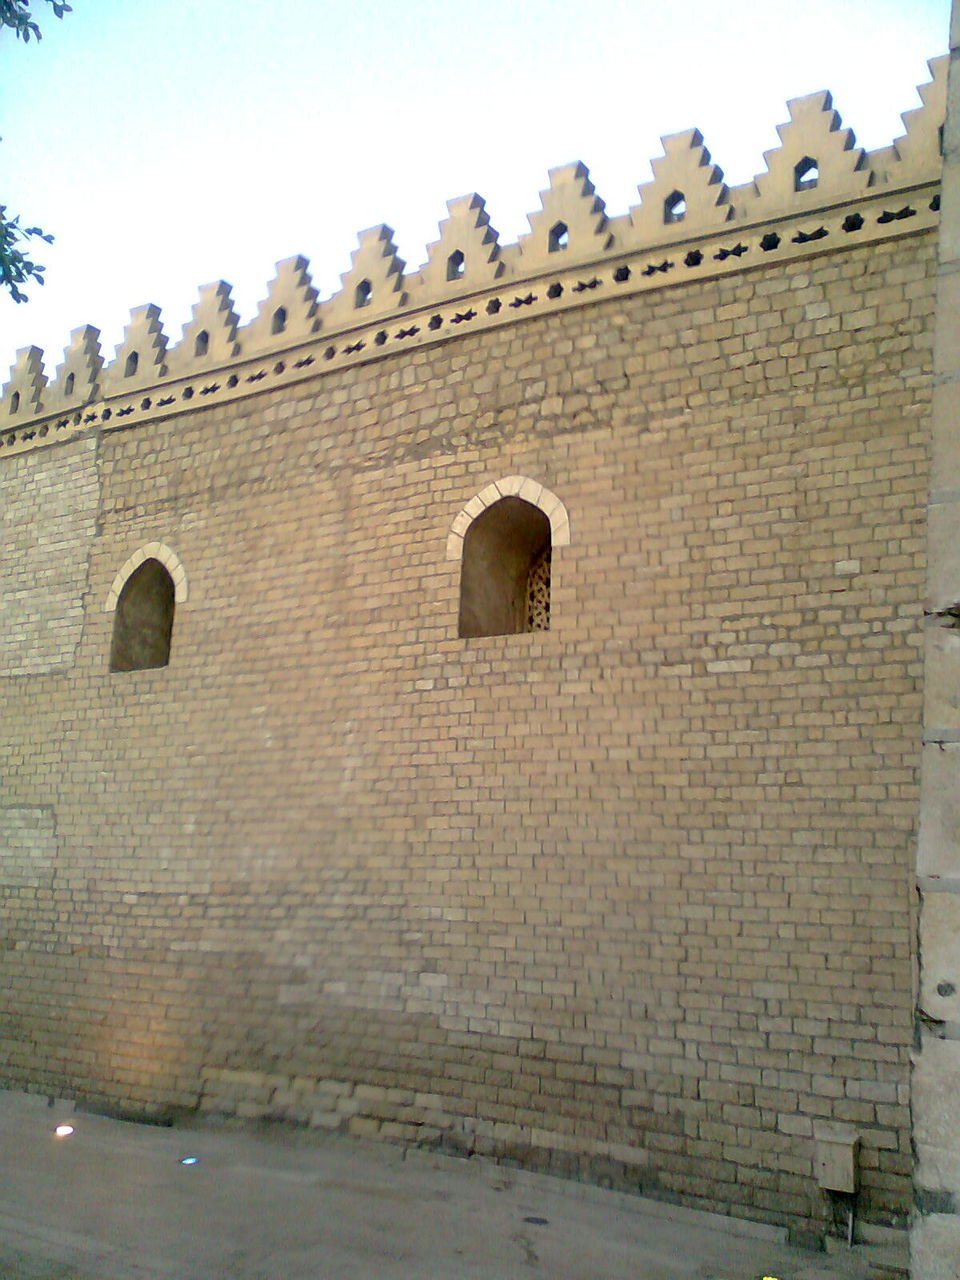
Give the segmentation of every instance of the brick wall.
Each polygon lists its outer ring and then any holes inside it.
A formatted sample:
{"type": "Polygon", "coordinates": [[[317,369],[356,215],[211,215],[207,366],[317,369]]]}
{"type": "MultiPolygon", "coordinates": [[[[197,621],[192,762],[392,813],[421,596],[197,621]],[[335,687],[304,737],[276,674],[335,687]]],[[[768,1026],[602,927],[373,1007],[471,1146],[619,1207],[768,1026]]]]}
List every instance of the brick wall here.
{"type": "MultiPolygon", "coordinates": [[[[488,1151],[782,1223],[826,1213],[812,1178],[814,1120],[849,1120],[863,1136],[863,1215],[898,1222],[909,1206],[908,1049],[911,1037],[911,877],[920,696],[920,641],[934,238],[922,236],[603,302],[334,372],[298,386],[21,456],[9,508],[35,501],[30,478],[66,468],[55,501],[74,514],[75,476],[100,473],[95,538],[89,512],[39,563],[89,565],[82,634],[69,671],[0,682],[5,801],[55,815],[56,868],[39,883],[5,881],[3,979],[13,1013],[2,1042],[4,1081],[137,1110],[196,1106],[488,1151]],[[445,556],[451,522],[475,494],[502,476],[528,476],[558,496],[570,518],[570,545],[553,548],[550,631],[459,640],[459,565],[445,556]],[[128,556],[155,539],[173,550],[188,575],[168,668],[109,674],[111,585],[128,556]]],[[[42,591],[60,618],[75,598],[42,591]]]]}

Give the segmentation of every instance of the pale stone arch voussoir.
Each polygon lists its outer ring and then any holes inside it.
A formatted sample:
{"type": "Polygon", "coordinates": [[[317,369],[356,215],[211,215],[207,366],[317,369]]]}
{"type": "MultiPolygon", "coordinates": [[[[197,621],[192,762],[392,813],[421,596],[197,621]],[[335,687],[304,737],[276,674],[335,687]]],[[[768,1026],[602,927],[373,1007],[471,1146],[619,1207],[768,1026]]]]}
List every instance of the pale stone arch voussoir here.
{"type": "Polygon", "coordinates": [[[465,534],[473,521],[487,509],[506,497],[518,497],[540,510],[549,520],[551,531],[551,541],[553,548],[568,545],[570,541],[570,527],[568,514],[561,500],[542,484],[528,477],[513,475],[496,481],[486,486],[465,505],[453,521],[447,541],[446,556],[448,560],[461,561],[465,534]]]}
{"type": "Polygon", "coordinates": [[[179,605],[188,600],[188,586],[186,572],[176,553],[163,543],[154,541],[143,545],[130,556],[115,576],[104,605],[104,612],[114,612],[124,586],[132,574],[148,560],[156,560],[166,568],[173,582],[175,603],[179,605]]]}

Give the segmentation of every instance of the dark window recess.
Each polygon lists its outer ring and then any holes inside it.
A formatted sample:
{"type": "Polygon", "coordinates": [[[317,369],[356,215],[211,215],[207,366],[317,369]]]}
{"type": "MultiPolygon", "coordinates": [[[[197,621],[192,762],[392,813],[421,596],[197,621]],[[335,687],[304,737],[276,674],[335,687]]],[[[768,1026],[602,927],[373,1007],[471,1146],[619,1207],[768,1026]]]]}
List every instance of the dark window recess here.
{"type": "Polygon", "coordinates": [[[287,325],[287,309],[281,306],[277,308],[273,314],[271,325],[271,333],[274,335],[282,334],[286,329],[287,325]]]}
{"type": "Polygon", "coordinates": [[[355,308],[362,308],[369,305],[372,302],[373,292],[371,283],[367,278],[359,282],[356,287],[354,300],[355,308]]]}
{"type": "Polygon", "coordinates": [[[613,274],[613,280],[617,283],[624,283],[630,279],[631,271],[629,267],[624,265],[617,268],[613,274]]]}
{"type": "Polygon", "coordinates": [[[846,216],[842,224],[842,230],[846,233],[854,232],[860,230],[864,225],[864,218],[858,213],[854,213],[846,216]]]}
{"type": "Polygon", "coordinates": [[[798,244],[803,244],[817,241],[827,237],[829,233],[825,227],[820,227],[811,232],[800,231],[792,238],[792,242],[798,244]]]}
{"type": "Polygon", "coordinates": [[[679,223],[684,220],[687,210],[685,195],[676,189],[664,200],[664,207],[663,220],[665,224],[679,223]]]}
{"type": "Polygon", "coordinates": [[[165,566],[155,559],[148,559],[133,572],[124,585],[116,606],[110,660],[110,671],[119,672],[163,667],[169,663],[174,616],[175,593],[173,579],[165,566]]]}
{"type": "Polygon", "coordinates": [[[201,330],[197,335],[195,341],[195,357],[201,357],[206,356],[209,352],[209,333],[205,330],[201,330]]]}
{"type": "Polygon", "coordinates": [[[567,249],[569,242],[569,233],[567,225],[561,221],[555,224],[550,230],[548,234],[548,251],[552,253],[567,249]]]}
{"type": "Polygon", "coordinates": [[[447,281],[455,281],[463,278],[465,270],[465,256],[462,251],[458,249],[451,253],[447,260],[447,281]]]}
{"type": "Polygon", "coordinates": [[[781,237],[776,233],[772,232],[764,235],[760,242],[760,247],[762,251],[767,252],[777,249],[781,243],[781,237]]]}
{"type": "Polygon", "coordinates": [[[537,508],[516,496],[501,499],[478,516],[467,530],[463,548],[459,621],[459,635],[463,638],[514,634],[550,628],[550,602],[551,529],[549,519],[537,508]]]}
{"type": "Polygon", "coordinates": [[[700,266],[703,261],[703,253],[699,250],[691,250],[686,255],[684,259],[684,265],[688,267],[700,266]]]}
{"type": "Polygon", "coordinates": [[[819,181],[819,170],[817,160],[807,155],[794,166],[794,188],[797,192],[815,188],[819,181]]]}
{"type": "Polygon", "coordinates": [[[75,382],[75,373],[69,372],[66,377],[64,386],[65,396],[71,396],[74,394],[75,382]]]}
{"type": "Polygon", "coordinates": [[[138,352],[134,351],[128,354],[125,364],[124,377],[132,377],[137,373],[139,361],[138,352]]]}

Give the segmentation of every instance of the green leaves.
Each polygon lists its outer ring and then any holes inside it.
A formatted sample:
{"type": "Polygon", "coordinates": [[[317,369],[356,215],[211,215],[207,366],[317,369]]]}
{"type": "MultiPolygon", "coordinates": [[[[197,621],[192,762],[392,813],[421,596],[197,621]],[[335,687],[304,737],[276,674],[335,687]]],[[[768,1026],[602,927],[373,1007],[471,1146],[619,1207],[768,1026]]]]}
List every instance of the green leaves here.
{"type": "MultiPolygon", "coordinates": [[[[32,36],[38,42],[41,38],[41,33],[37,24],[33,19],[29,5],[31,0],[0,0],[0,26],[12,29],[17,37],[28,43],[32,36]]],[[[64,14],[72,11],[71,6],[59,0],[47,0],[57,18],[61,20],[64,14]]]]}
{"type": "MultiPolygon", "coordinates": [[[[33,282],[42,286],[44,267],[27,257],[24,248],[32,238],[52,243],[54,238],[37,226],[21,227],[19,215],[8,219],[5,206],[0,206],[0,288],[5,288],[16,303],[24,302],[28,300],[21,286],[33,282]]],[[[42,33],[31,15],[30,0],[0,0],[0,30],[7,28],[12,29],[16,37],[27,43],[32,37],[39,42],[42,33]]],[[[65,13],[71,12],[71,6],[61,0],[47,0],[57,18],[61,20],[65,13]]]]}
{"type": "Polygon", "coordinates": [[[44,283],[43,275],[45,268],[29,259],[24,251],[27,241],[33,238],[49,243],[53,243],[53,236],[45,233],[38,227],[20,227],[20,216],[6,217],[6,206],[0,206],[0,287],[7,289],[15,302],[24,302],[29,299],[20,286],[33,282],[40,285],[44,283]]]}

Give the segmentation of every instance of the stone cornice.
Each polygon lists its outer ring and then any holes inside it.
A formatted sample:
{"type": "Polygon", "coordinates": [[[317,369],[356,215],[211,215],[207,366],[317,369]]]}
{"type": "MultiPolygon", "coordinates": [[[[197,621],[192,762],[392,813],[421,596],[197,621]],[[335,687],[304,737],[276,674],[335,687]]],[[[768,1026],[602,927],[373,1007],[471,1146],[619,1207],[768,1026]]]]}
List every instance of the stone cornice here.
{"type": "Polygon", "coordinates": [[[885,151],[859,151],[825,92],[789,102],[790,121],[779,128],[781,146],[765,155],[768,169],[743,187],[728,189],[696,129],[664,139],[664,156],[653,163],[653,180],[640,188],[641,203],[619,217],[609,219],[582,163],[554,169],[528,232],[515,245],[501,246],[478,195],[453,200],[423,269],[407,276],[387,226],[364,231],[338,294],[319,302],[304,257],[283,262],[255,319],[240,327],[225,282],[206,286],[179,343],[169,346],[156,306],[136,307],[112,362],[102,362],[96,328],[76,329],[55,378],[47,383],[39,348],[21,350],[0,402],[0,458],[93,432],[109,431],[238,399],[463,336],[596,303],[930,232],[938,225],[939,129],[945,106],[946,58],[931,63],[934,79],[919,90],[923,106],[903,116],[907,132],[885,151]]]}
{"type": "Polygon", "coordinates": [[[237,358],[189,376],[161,378],[130,393],[104,396],[68,413],[38,415],[25,424],[0,430],[0,458],[95,431],[111,431],[296,384],[325,373],[413,351],[475,333],[614,299],[794,262],[854,248],[874,246],[934,231],[938,222],[938,183],[927,183],[907,191],[886,192],[801,215],[785,216],[751,226],[728,227],[709,236],[691,236],[631,254],[615,253],[590,262],[516,279],[432,306],[412,308],[331,333],[323,333],[265,354],[237,358]]]}

